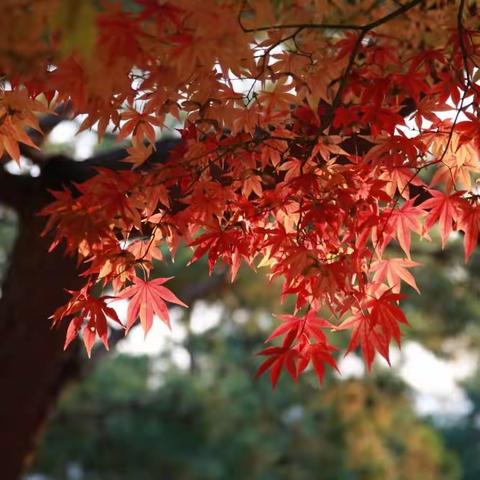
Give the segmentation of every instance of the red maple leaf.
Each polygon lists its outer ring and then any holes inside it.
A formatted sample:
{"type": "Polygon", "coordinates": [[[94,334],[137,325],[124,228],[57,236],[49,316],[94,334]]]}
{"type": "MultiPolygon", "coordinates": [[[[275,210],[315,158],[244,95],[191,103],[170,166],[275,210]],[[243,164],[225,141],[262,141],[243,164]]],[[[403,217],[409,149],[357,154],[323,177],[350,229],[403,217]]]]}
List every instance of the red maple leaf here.
{"type": "Polygon", "coordinates": [[[406,254],[409,259],[410,257],[411,231],[421,234],[421,227],[420,218],[426,213],[419,207],[414,205],[416,197],[406,201],[397,209],[393,209],[385,212],[386,220],[383,227],[385,228],[383,246],[384,248],[390,241],[392,237],[396,237],[400,246],[406,254]]]}
{"type": "Polygon", "coordinates": [[[110,307],[106,304],[106,300],[113,298],[106,295],[98,298],[91,296],[88,292],[88,285],[77,292],[69,292],[73,294],[72,299],[64,306],[59,308],[52,317],[54,326],[65,317],[71,316],[73,317],[68,327],[64,347],[65,350],[79,333],[84,323],[86,322],[82,332],[82,338],[86,348],[89,358],[97,334],[108,351],[108,329],[107,318],[109,318],[123,327],[114,309],[110,307]]]}
{"type": "Polygon", "coordinates": [[[324,364],[328,364],[333,368],[337,369],[336,362],[331,353],[337,349],[329,344],[322,328],[328,327],[333,328],[329,322],[317,316],[314,310],[310,310],[304,317],[298,317],[291,315],[284,315],[278,316],[283,323],[275,329],[265,342],[270,341],[277,337],[284,335],[282,347],[267,347],[257,354],[269,357],[260,366],[256,374],[257,378],[270,368],[271,381],[274,388],[284,367],[295,381],[311,362],[314,370],[320,382],[323,381],[325,371],[324,364]],[[312,339],[316,343],[311,343],[312,339]]]}
{"type": "Polygon", "coordinates": [[[266,340],[267,343],[279,336],[284,335],[283,346],[290,346],[294,340],[299,338],[303,334],[309,338],[313,338],[318,342],[326,342],[326,338],[322,328],[329,327],[333,327],[328,321],[318,317],[314,311],[310,310],[304,317],[298,317],[291,315],[280,315],[278,317],[283,323],[275,329],[272,333],[266,340]]]}
{"type": "Polygon", "coordinates": [[[395,258],[391,258],[380,260],[372,264],[371,269],[375,274],[373,278],[374,282],[382,283],[386,279],[389,286],[395,292],[399,292],[401,280],[402,280],[413,288],[419,293],[420,293],[413,276],[407,269],[420,265],[418,263],[407,259],[395,258]]]}
{"type": "Polygon", "coordinates": [[[460,212],[461,195],[465,192],[459,191],[449,195],[439,191],[431,189],[430,193],[433,197],[422,203],[420,207],[429,210],[429,212],[425,220],[424,227],[426,231],[429,231],[438,220],[439,223],[440,234],[443,248],[453,228],[453,224],[457,222],[460,212]]]}
{"type": "Polygon", "coordinates": [[[466,262],[472,253],[478,242],[480,223],[480,205],[472,205],[466,202],[461,207],[461,211],[458,223],[459,227],[464,233],[464,239],[465,261],[466,262]]]}
{"type": "Polygon", "coordinates": [[[167,306],[165,301],[179,305],[188,308],[188,306],[180,300],[168,289],[162,285],[174,277],[158,278],[148,281],[135,277],[132,285],[121,291],[117,298],[122,299],[130,299],[128,308],[126,329],[127,333],[139,317],[139,319],[146,336],[152,325],[154,313],[170,328],[170,319],[167,306]]]}
{"type": "Polygon", "coordinates": [[[392,337],[399,346],[401,334],[399,323],[408,324],[407,320],[403,312],[395,303],[405,296],[388,290],[378,298],[372,299],[366,302],[364,310],[359,311],[354,315],[343,322],[337,328],[340,330],[352,329],[352,335],[347,350],[347,354],[360,346],[367,367],[370,371],[376,351],[381,354],[389,364],[389,347],[392,337]]]}
{"type": "Polygon", "coordinates": [[[338,370],[335,358],[332,356],[332,352],[337,350],[336,348],[325,342],[321,342],[313,344],[306,342],[303,346],[297,367],[297,375],[299,375],[308,365],[311,362],[316,375],[320,383],[323,383],[325,372],[325,363],[326,363],[336,370],[338,370]]]}
{"type": "Polygon", "coordinates": [[[269,369],[271,368],[270,376],[273,389],[275,388],[284,366],[292,379],[296,380],[298,375],[296,363],[299,353],[297,348],[270,346],[258,352],[258,355],[267,356],[269,357],[261,364],[256,373],[257,378],[269,369]]]}

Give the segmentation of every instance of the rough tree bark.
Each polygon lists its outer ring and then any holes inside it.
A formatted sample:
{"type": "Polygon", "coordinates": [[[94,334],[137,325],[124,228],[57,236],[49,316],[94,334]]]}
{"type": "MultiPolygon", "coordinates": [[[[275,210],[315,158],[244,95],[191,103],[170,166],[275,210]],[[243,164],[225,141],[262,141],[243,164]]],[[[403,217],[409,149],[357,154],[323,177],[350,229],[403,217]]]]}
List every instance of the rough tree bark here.
{"type": "Polygon", "coordinates": [[[0,412],[0,437],[1,477],[5,480],[17,480],[28,463],[39,433],[60,391],[67,382],[78,374],[81,361],[78,345],[71,350],[63,352],[64,326],[52,331],[48,317],[67,298],[64,288],[78,288],[80,283],[73,260],[63,256],[60,250],[47,254],[49,240],[40,236],[45,221],[35,213],[48,201],[43,179],[18,179],[11,177],[9,181],[11,193],[10,197],[4,196],[3,200],[10,204],[16,211],[19,217],[19,232],[10,260],[10,264],[2,290],[2,297],[0,301],[0,378],[2,393],[0,412]]]}

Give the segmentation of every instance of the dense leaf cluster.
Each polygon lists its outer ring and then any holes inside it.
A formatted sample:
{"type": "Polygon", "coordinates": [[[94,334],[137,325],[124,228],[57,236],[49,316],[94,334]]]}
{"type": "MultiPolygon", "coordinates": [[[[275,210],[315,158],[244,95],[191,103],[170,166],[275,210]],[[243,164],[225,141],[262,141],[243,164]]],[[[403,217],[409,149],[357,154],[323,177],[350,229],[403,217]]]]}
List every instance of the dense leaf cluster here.
{"type": "MultiPolygon", "coordinates": [[[[179,304],[180,300],[150,277],[153,259],[163,258],[158,246],[167,245],[173,257],[181,241],[193,248],[192,263],[207,254],[211,272],[218,261],[228,266],[233,281],[241,264],[268,268],[270,278],[283,278],[282,296],[295,296],[295,310],[272,336],[283,334],[283,343],[261,351],[267,358],[259,371],[270,369],[273,385],[284,367],[294,379],[311,363],[321,380],[325,363],[335,367],[331,344],[322,330],[351,330],[350,352],[359,345],[369,368],[377,352],[387,359],[390,341],[400,342],[400,325],[408,322],[398,304],[402,282],[417,288],[409,269],[416,266],[410,255],[411,235],[426,237],[438,224],[443,246],[455,230],[463,233],[466,261],[477,244],[480,225],[480,207],[476,187],[480,125],[478,66],[480,59],[480,36],[476,1],[442,2],[435,0],[327,3],[322,0],[282,2],[220,0],[167,2],[136,0],[136,9],[126,10],[118,1],[85,2],[78,12],[74,2],[10,2],[7,7],[29,28],[25,38],[36,48],[31,49],[23,42],[0,54],[5,83],[0,96],[0,150],[19,160],[19,143],[34,146],[24,130],[38,128],[35,114],[68,102],[75,117],[82,115],[81,129],[95,128],[101,138],[107,131],[131,142],[126,159],[132,169],[104,168],[87,181],[54,193],[55,199],[43,212],[55,234],[54,246],[62,242],[84,267],[85,287],[54,314],[55,321],[74,315],[67,343],[80,331],[89,350],[97,334],[107,344],[107,317],[117,320],[107,305],[108,296],[93,298],[93,288],[113,288],[113,296],[132,298],[127,330],[138,317],[147,331],[155,313],[168,322],[164,300],[179,304]],[[155,162],[156,140],[169,115],[183,120],[181,138],[166,158],[155,162]],[[90,29],[92,44],[81,43],[83,29],[90,29]],[[34,64],[21,68],[28,55],[36,55],[34,64]],[[395,256],[386,247],[398,247],[395,256]]],[[[0,43],[13,33],[7,24],[0,34],[0,43]]]]}

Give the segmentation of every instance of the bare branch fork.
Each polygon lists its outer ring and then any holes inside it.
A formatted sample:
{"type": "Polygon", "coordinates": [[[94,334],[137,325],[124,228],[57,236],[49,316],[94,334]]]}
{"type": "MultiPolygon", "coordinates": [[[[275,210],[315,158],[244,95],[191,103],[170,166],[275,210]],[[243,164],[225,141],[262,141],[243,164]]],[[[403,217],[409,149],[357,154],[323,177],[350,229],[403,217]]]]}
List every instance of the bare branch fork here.
{"type": "Polygon", "coordinates": [[[401,6],[386,16],[364,25],[325,23],[304,23],[284,24],[268,26],[264,26],[256,28],[248,28],[244,26],[241,20],[244,5],[243,5],[238,18],[240,26],[245,33],[252,33],[264,31],[276,30],[293,28],[298,29],[317,29],[326,30],[330,29],[335,30],[356,30],[365,33],[381,25],[390,21],[406,12],[425,0],[411,0],[411,1],[401,6]]]}

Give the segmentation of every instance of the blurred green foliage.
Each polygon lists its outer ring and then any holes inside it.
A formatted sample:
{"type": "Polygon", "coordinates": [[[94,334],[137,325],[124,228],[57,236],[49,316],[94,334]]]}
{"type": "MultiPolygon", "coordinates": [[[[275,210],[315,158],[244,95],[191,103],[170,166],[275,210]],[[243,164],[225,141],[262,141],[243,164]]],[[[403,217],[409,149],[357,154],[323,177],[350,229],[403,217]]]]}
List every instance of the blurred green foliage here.
{"type": "Polygon", "coordinates": [[[480,477],[480,379],[479,370],[473,376],[464,383],[464,387],[472,406],[471,411],[464,417],[455,422],[450,422],[439,426],[440,431],[445,440],[445,443],[451,451],[455,453],[460,463],[463,473],[462,480],[478,480],[480,477]]]}

